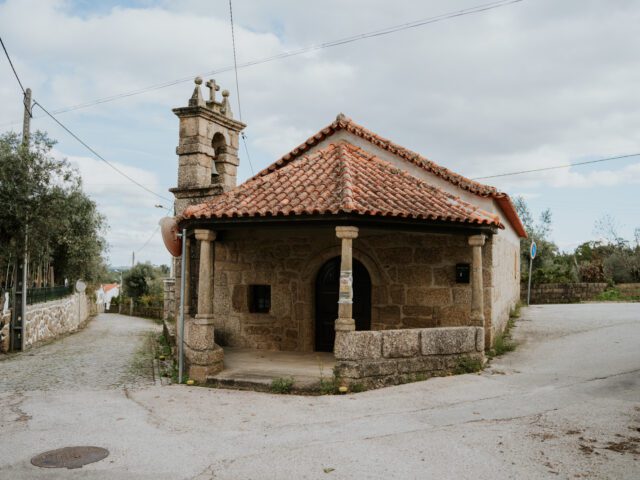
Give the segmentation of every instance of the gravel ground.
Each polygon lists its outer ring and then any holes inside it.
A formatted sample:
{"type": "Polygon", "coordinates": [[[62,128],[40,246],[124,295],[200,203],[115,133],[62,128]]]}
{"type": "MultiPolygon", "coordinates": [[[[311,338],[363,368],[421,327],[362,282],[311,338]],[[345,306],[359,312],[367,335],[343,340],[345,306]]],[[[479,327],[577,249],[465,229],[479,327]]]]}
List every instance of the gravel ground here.
{"type": "Polygon", "coordinates": [[[0,363],[0,392],[18,391],[22,392],[37,391],[85,389],[107,389],[120,388],[125,385],[145,386],[153,384],[153,373],[150,362],[139,366],[141,358],[137,358],[142,347],[143,340],[153,331],[158,331],[159,327],[149,320],[114,314],[104,314],[91,321],[85,329],[41,347],[24,353],[10,356],[0,363]]]}
{"type": "Polygon", "coordinates": [[[101,315],[84,331],[38,350],[35,356],[20,355],[0,363],[0,477],[16,479],[304,479],[427,479],[542,479],[546,478],[639,479],[640,471],[640,304],[588,304],[556,306],[537,306],[525,309],[513,332],[519,346],[482,373],[437,379],[347,396],[302,397],[179,386],[158,387],[145,375],[131,376],[128,368],[152,323],[127,317],[101,315]],[[110,449],[110,457],[77,470],[38,469],[28,461],[42,451],[72,445],[94,445],[110,449]]]}

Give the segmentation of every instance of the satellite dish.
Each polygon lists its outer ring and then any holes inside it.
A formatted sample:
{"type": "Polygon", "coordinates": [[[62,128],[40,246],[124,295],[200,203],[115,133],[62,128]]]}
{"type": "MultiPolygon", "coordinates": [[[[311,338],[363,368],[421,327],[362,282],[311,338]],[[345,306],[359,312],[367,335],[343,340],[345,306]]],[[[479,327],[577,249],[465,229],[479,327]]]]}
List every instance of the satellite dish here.
{"type": "Polygon", "coordinates": [[[178,258],[181,254],[182,246],[182,240],[178,235],[179,231],[177,222],[175,217],[163,217],[159,222],[161,229],[162,236],[165,246],[171,255],[178,258]]]}
{"type": "Polygon", "coordinates": [[[75,285],[75,288],[77,292],[82,293],[86,290],[86,285],[82,280],[78,280],[75,285]]]}

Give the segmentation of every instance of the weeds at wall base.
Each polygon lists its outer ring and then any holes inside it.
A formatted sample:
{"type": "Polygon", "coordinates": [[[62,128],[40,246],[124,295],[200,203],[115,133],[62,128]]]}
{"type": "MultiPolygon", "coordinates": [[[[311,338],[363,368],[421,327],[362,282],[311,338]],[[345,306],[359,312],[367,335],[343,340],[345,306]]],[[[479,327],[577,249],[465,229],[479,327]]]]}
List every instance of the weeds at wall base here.
{"type": "Polygon", "coordinates": [[[283,394],[290,394],[293,388],[294,380],[292,377],[279,377],[273,379],[271,383],[270,390],[272,393],[283,394]]]}

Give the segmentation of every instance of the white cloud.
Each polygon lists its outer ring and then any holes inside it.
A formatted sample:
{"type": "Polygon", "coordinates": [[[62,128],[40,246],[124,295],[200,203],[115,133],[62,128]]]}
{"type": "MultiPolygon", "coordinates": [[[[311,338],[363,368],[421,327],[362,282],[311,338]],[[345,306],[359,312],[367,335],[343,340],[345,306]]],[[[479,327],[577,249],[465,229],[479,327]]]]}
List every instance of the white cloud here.
{"type": "MultiPolygon", "coordinates": [[[[162,243],[159,233],[153,234],[157,229],[159,218],[172,213],[155,207],[156,204],[161,204],[165,207],[172,208],[172,203],[158,198],[142,189],[125,178],[100,160],[82,156],[68,156],[67,159],[73,167],[78,170],[82,178],[84,191],[96,202],[98,209],[107,219],[109,226],[106,236],[109,247],[109,256],[122,264],[125,259],[130,259],[133,251],[137,252],[137,258],[144,261],[146,259],[159,263],[167,263],[169,257],[162,243]],[[152,240],[145,244],[151,236],[152,240]]],[[[150,171],[114,162],[114,166],[152,191],[161,192],[157,175],[150,171]]],[[[59,158],[65,156],[54,150],[54,155],[59,158]]]]}
{"type": "MultiPolygon", "coordinates": [[[[240,70],[242,110],[256,172],[331,121],[341,111],[380,134],[470,177],[577,162],[581,160],[640,151],[640,66],[638,62],[640,5],[632,0],[614,2],[535,0],[452,20],[240,70]]],[[[0,29],[23,79],[46,106],[55,109],[227,66],[233,63],[227,5],[203,0],[141,2],[132,7],[102,8],[77,14],[73,1],[7,0],[0,5],[0,29]]],[[[313,44],[472,6],[477,0],[416,2],[412,0],[374,1],[369,0],[306,2],[275,0],[271,2],[234,2],[239,63],[313,44]]],[[[132,168],[131,175],[164,194],[175,183],[177,123],[169,109],[186,104],[194,84],[184,83],[61,116],[104,155],[132,168]]],[[[117,185],[117,194],[109,189],[117,177],[91,178],[91,171],[105,168],[85,162],[87,188],[110,216],[112,258],[121,263],[127,251],[155,226],[156,212],[144,210],[156,200],[134,192],[138,187],[117,185]]],[[[532,198],[549,188],[587,189],[597,186],[636,187],[639,173],[637,164],[613,163],[599,165],[597,173],[589,168],[562,170],[490,180],[509,192],[526,192],[532,198]]],[[[19,91],[6,62],[0,61],[0,124],[22,119],[19,91]]],[[[222,87],[231,90],[234,113],[238,114],[233,72],[215,75],[222,87]]],[[[249,177],[248,163],[241,148],[240,178],[249,177]]],[[[78,154],[71,140],[59,150],[78,154]]]]}

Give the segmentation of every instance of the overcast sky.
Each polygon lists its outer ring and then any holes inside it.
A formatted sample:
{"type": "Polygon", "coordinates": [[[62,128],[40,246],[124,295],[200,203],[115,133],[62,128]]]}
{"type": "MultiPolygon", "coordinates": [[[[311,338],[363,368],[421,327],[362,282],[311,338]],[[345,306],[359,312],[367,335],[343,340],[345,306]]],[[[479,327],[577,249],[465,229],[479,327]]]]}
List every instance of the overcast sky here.
{"type": "MultiPolygon", "coordinates": [[[[254,172],[261,169],[329,123],[340,111],[372,130],[470,178],[640,152],[640,34],[640,2],[632,0],[524,0],[519,3],[239,70],[242,113],[254,172]]],[[[228,0],[142,1],[84,1],[8,0],[0,3],[0,32],[25,86],[31,86],[34,97],[51,111],[179,79],[190,79],[172,86],[61,114],[58,118],[107,159],[153,191],[171,199],[168,189],[176,184],[178,121],[170,109],[186,105],[193,88],[192,76],[233,65],[228,0]]],[[[245,62],[316,44],[479,5],[488,0],[462,1],[371,0],[277,1],[234,0],[234,14],[238,62],[245,62]]],[[[589,166],[486,180],[512,195],[524,195],[534,213],[550,207],[554,218],[552,237],[565,250],[594,237],[594,222],[608,212],[616,218],[622,234],[630,239],[640,220],[640,157],[589,166]]],[[[140,261],[169,262],[159,234],[152,236],[162,212],[153,205],[171,205],[133,185],[94,157],[36,109],[33,129],[45,130],[59,142],[55,153],[69,158],[81,171],[86,189],[108,219],[109,260],[114,266],[130,263],[132,250],[140,261]]],[[[0,61],[0,131],[21,129],[21,92],[4,57],[0,61]]],[[[233,72],[215,74],[216,81],[231,92],[235,115],[239,116],[233,72]]],[[[247,155],[241,150],[240,182],[252,175],[247,155]]]]}

